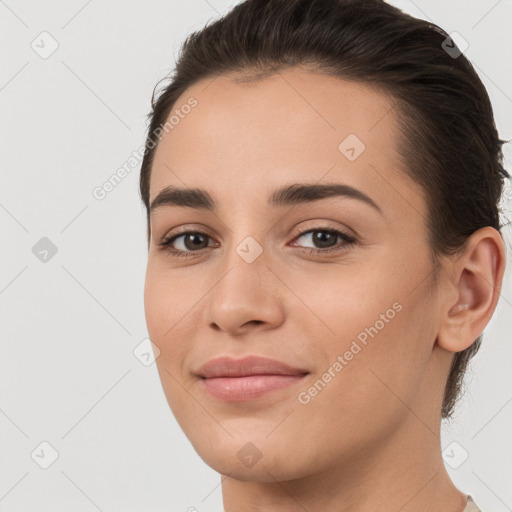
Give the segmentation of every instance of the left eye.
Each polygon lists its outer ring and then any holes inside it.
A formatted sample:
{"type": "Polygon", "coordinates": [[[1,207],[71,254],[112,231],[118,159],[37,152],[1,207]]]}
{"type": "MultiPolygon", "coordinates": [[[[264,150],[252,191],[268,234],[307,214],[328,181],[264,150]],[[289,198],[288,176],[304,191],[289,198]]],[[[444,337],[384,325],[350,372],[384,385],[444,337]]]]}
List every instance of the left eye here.
{"type": "MultiPolygon", "coordinates": [[[[303,238],[318,246],[311,248],[306,247],[302,249],[308,253],[314,253],[319,254],[337,250],[342,250],[347,247],[352,245],[356,242],[355,238],[348,234],[338,230],[318,228],[302,232],[295,238],[292,246],[300,247],[295,242],[303,238]],[[342,240],[341,245],[335,243],[338,238],[342,240]]],[[[185,231],[167,238],[160,242],[159,246],[173,256],[182,257],[188,257],[201,250],[208,247],[208,241],[212,239],[208,234],[198,231],[185,231]],[[182,248],[175,248],[174,244],[181,239],[182,248]]]]}
{"type": "Polygon", "coordinates": [[[344,247],[352,245],[356,242],[355,238],[339,230],[318,228],[306,231],[300,234],[295,240],[303,238],[320,247],[318,248],[305,248],[307,252],[316,253],[324,253],[333,250],[340,250],[344,247]],[[335,242],[339,237],[344,242],[341,247],[335,242]]]}

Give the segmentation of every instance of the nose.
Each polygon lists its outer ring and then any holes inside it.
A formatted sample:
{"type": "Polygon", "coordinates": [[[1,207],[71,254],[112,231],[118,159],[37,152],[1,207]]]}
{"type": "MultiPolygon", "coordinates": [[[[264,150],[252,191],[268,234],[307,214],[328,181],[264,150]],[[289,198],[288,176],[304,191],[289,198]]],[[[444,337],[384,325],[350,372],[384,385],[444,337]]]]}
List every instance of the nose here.
{"type": "Polygon", "coordinates": [[[207,297],[207,303],[206,312],[208,325],[215,330],[223,331],[232,335],[241,335],[255,329],[266,330],[278,327],[284,320],[283,285],[268,266],[268,260],[264,251],[252,262],[233,249],[229,256],[222,262],[223,271],[219,273],[219,277],[207,297]]]}

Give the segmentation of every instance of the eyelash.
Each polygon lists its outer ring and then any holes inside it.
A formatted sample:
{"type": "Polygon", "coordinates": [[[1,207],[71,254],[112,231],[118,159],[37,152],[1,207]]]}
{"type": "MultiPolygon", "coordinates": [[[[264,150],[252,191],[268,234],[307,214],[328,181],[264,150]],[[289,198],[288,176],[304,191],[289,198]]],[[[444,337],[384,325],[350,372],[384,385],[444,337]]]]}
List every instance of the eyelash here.
{"type": "MultiPolygon", "coordinates": [[[[300,238],[306,234],[317,232],[327,233],[337,235],[345,242],[342,246],[336,246],[324,249],[302,248],[302,251],[306,253],[315,255],[324,254],[336,251],[340,252],[355,244],[356,240],[355,238],[342,231],[329,228],[314,228],[298,233],[294,239],[294,240],[300,238]]],[[[180,237],[187,235],[200,235],[204,237],[211,238],[207,233],[199,231],[187,230],[189,231],[183,231],[164,240],[158,244],[162,249],[174,257],[193,257],[195,253],[199,253],[202,249],[195,251],[184,251],[171,248],[171,244],[180,237]]]]}

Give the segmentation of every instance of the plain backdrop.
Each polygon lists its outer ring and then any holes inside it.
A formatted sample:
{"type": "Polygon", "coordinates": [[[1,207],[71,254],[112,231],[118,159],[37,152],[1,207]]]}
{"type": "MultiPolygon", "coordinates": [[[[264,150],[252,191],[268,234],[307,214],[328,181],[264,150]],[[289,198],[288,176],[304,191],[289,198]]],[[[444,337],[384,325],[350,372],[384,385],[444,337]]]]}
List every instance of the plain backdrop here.
{"type": "MultiPolygon", "coordinates": [[[[1,321],[0,394],[0,512],[134,511],[222,511],[220,476],[200,459],[177,424],[165,400],[155,366],[145,357],[147,333],[142,303],[147,249],[145,218],[138,191],[138,164],[101,201],[92,194],[144,144],[151,94],[156,83],[171,71],[181,43],[187,34],[227,11],[234,4],[224,0],[150,0],[141,2],[114,0],[31,1],[0,0],[0,160],[2,179],[0,190],[1,251],[0,280],[1,321]]],[[[512,289],[508,268],[497,312],[485,332],[484,344],[471,367],[466,394],[454,420],[443,429],[442,442],[447,467],[457,487],[472,495],[485,512],[503,512],[512,510],[512,342],[512,289]]],[[[512,7],[510,0],[405,0],[391,2],[415,16],[432,20],[448,32],[457,31],[470,44],[464,53],[474,64],[492,99],[500,138],[512,139],[512,72],[510,63],[512,7]]],[[[510,143],[505,149],[506,167],[512,173],[510,143]]],[[[503,206],[510,209],[512,194],[509,183],[503,206]]],[[[510,256],[510,228],[506,228],[507,251],[510,256]]]]}

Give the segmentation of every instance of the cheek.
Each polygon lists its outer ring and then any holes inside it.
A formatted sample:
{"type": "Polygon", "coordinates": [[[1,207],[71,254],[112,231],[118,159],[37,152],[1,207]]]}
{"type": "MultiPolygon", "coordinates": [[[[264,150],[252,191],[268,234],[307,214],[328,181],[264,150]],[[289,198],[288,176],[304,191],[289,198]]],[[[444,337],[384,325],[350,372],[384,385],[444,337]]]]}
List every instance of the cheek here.
{"type": "Polygon", "coordinates": [[[174,399],[183,385],[186,389],[190,384],[188,380],[188,369],[183,367],[187,354],[191,346],[189,341],[195,338],[193,330],[198,321],[198,315],[200,310],[197,306],[204,292],[199,289],[197,280],[192,283],[176,277],[169,270],[165,271],[159,268],[157,264],[148,263],[144,292],[144,303],[147,328],[150,338],[160,351],[156,361],[161,381],[168,399],[174,399]]]}
{"type": "Polygon", "coordinates": [[[156,359],[156,365],[161,383],[167,402],[181,427],[185,429],[186,425],[183,418],[195,412],[188,410],[194,405],[187,391],[192,382],[187,380],[187,375],[183,366],[190,344],[192,334],[186,331],[191,324],[189,317],[194,314],[193,304],[197,302],[198,289],[188,287],[179,279],[150,262],[147,267],[144,294],[144,302],[146,321],[149,337],[161,352],[156,359]]]}
{"type": "MultiPolygon", "coordinates": [[[[336,275],[318,272],[314,280],[303,278],[295,281],[297,296],[304,297],[310,313],[302,319],[295,315],[296,320],[313,341],[319,362],[315,368],[315,378],[320,380],[317,387],[326,400],[337,406],[336,396],[343,395],[344,407],[348,406],[350,411],[360,411],[362,403],[373,404],[373,413],[381,408],[384,415],[385,408],[400,402],[392,392],[404,399],[411,397],[420,383],[430,355],[432,333],[428,331],[431,320],[428,310],[429,298],[421,287],[411,294],[413,275],[419,274],[418,269],[407,270],[403,264],[391,259],[381,259],[372,266],[359,267],[355,265],[340,268],[336,275]]],[[[323,407],[323,399],[316,400],[319,407],[323,407]]],[[[311,389],[311,395],[315,394],[315,389],[311,389]]]]}
{"type": "Polygon", "coordinates": [[[351,341],[357,339],[363,346],[366,341],[382,337],[382,333],[390,331],[403,314],[400,290],[396,283],[390,283],[388,277],[392,273],[381,260],[379,266],[364,266],[353,263],[347,266],[341,265],[336,269],[332,267],[316,270],[314,276],[305,272],[296,276],[293,281],[293,290],[296,296],[303,301],[303,305],[295,301],[296,305],[291,304],[290,316],[294,318],[294,322],[304,322],[309,324],[308,332],[322,336],[322,342],[318,347],[321,351],[323,346],[331,353],[342,353],[350,348],[351,341]]]}
{"type": "Polygon", "coordinates": [[[406,404],[412,404],[422,381],[428,358],[428,350],[423,349],[417,316],[411,305],[391,302],[389,308],[374,304],[365,311],[361,308],[347,309],[335,316],[336,308],[332,310],[331,325],[337,333],[337,337],[329,336],[330,342],[322,341],[329,362],[317,368],[316,372],[301,390],[300,402],[297,397],[295,418],[298,425],[307,425],[309,431],[315,433],[312,444],[308,448],[310,458],[318,457],[325,451],[325,457],[347,454],[371,448],[372,444],[395,431],[411,412],[406,404]],[[380,318],[381,313],[387,317],[388,323],[380,318]]]}
{"type": "Polygon", "coordinates": [[[189,281],[167,269],[159,262],[149,259],[146,273],[144,291],[144,304],[147,327],[153,341],[164,341],[164,347],[173,336],[175,330],[190,322],[189,316],[195,313],[193,306],[201,296],[200,284],[197,279],[189,281]]]}

